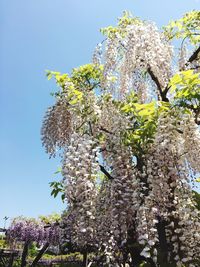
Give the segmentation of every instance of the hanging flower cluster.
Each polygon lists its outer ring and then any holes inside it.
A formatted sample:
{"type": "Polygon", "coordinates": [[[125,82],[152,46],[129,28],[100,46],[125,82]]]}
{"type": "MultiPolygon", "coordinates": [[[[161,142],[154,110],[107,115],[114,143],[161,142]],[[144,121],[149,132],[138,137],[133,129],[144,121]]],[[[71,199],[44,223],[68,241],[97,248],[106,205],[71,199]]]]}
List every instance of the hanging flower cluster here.
{"type": "MultiPolygon", "coordinates": [[[[144,237],[146,233],[146,246],[144,249],[147,257],[152,257],[156,260],[157,253],[156,249],[158,242],[162,243],[166,242],[166,247],[169,251],[170,262],[176,261],[178,267],[186,263],[197,257],[198,252],[198,245],[200,241],[199,236],[197,233],[200,229],[199,218],[199,213],[195,208],[191,189],[189,184],[191,172],[188,170],[183,144],[187,141],[183,139],[182,128],[180,124],[178,115],[175,116],[169,114],[159,118],[157,132],[155,137],[155,141],[146,157],[146,166],[145,170],[147,177],[147,181],[149,188],[148,196],[145,198],[145,202],[142,209],[147,213],[146,220],[148,226],[145,231],[144,223],[141,229],[144,237]],[[165,221],[166,240],[159,240],[160,231],[159,228],[160,221],[165,221]],[[153,251],[154,255],[149,254],[153,251]]],[[[188,116],[185,116],[183,123],[185,129],[185,124],[188,120],[188,116]]],[[[193,144],[189,149],[193,149],[193,144]]]]}
{"type": "Polygon", "coordinates": [[[199,267],[200,251],[200,215],[194,203],[191,182],[195,182],[196,177],[200,170],[200,136],[197,119],[200,111],[196,100],[200,99],[198,68],[193,72],[188,70],[198,58],[199,47],[187,61],[183,49],[179,62],[180,71],[187,69],[187,71],[170,77],[177,66],[172,65],[173,53],[171,44],[168,39],[154,24],[130,18],[125,14],[116,28],[111,27],[105,30],[106,35],[105,46],[102,44],[98,46],[93,57],[93,64],[88,64],[74,70],[71,76],[65,74],[61,77],[64,85],[55,105],[47,114],[43,124],[42,139],[47,152],[54,154],[57,147],[63,149],[62,160],[63,166],[62,171],[65,196],[68,207],[62,217],[62,242],[82,251],[95,251],[102,260],[111,266],[117,266],[130,260],[133,267],[145,261],[152,266],[161,266],[165,263],[169,266],[199,267]]]}
{"type": "Polygon", "coordinates": [[[67,142],[69,138],[69,134],[71,130],[71,115],[68,109],[67,108],[66,104],[61,101],[58,101],[55,105],[47,110],[43,123],[43,126],[41,132],[43,145],[45,146],[46,152],[50,154],[51,155],[55,155],[56,149],[56,147],[60,148],[64,146],[67,142]]]}
{"type": "Polygon", "coordinates": [[[139,200],[137,174],[133,167],[132,159],[130,153],[125,148],[121,147],[114,147],[119,155],[113,154],[109,159],[110,166],[112,167],[112,182],[109,182],[103,189],[102,195],[103,199],[102,198],[97,201],[98,208],[101,212],[98,213],[97,219],[99,227],[97,232],[99,241],[103,245],[104,249],[107,254],[108,258],[113,261],[113,252],[119,255],[119,251],[123,249],[127,243],[128,237],[128,231],[132,226],[134,221],[135,215],[139,207],[139,200]],[[101,206],[101,205],[103,205],[103,211],[101,206]]]}
{"type": "Polygon", "coordinates": [[[133,87],[137,88],[137,78],[139,73],[143,73],[146,71],[153,72],[158,79],[161,87],[165,87],[172,73],[171,60],[172,62],[172,46],[167,43],[163,35],[159,32],[157,27],[153,23],[141,22],[140,23],[127,26],[125,36],[117,32],[106,40],[104,59],[105,63],[104,70],[104,80],[109,81],[110,77],[113,75],[117,76],[120,88],[118,89],[121,93],[123,95],[129,91],[133,87]]]}
{"type": "Polygon", "coordinates": [[[69,206],[69,213],[63,216],[64,217],[64,221],[67,220],[67,224],[70,224],[70,232],[73,237],[73,242],[81,247],[89,246],[93,241],[95,237],[95,201],[97,193],[97,190],[95,186],[96,181],[96,177],[99,169],[98,165],[96,161],[96,153],[97,149],[92,147],[96,145],[93,140],[88,136],[82,137],[76,134],[72,134],[70,144],[65,153],[63,164],[63,174],[64,180],[63,180],[65,191],[66,198],[69,206]]]}
{"type": "Polygon", "coordinates": [[[184,137],[184,154],[185,152],[187,156],[186,157],[190,166],[195,173],[195,174],[200,173],[200,166],[198,160],[200,153],[200,134],[198,124],[197,126],[193,118],[188,118],[185,122],[183,135],[184,137]]]}

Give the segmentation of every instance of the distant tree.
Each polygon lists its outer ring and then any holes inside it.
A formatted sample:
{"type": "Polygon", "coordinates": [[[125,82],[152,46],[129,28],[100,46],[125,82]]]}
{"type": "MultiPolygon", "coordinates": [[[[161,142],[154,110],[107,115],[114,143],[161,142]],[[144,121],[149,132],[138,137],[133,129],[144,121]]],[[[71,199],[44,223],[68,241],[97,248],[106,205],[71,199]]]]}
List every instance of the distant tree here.
{"type": "Polygon", "coordinates": [[[85,266],[87,266],[87,252],[96,250],[101,267],[105,261],[109,267],[127,263],[131,266],[138,266],[144,262],[150,266],[172,267],[177,266],[199,267],[200,253],[200,229],[199,212],[195,204],[192,187],[200,170],[200,135],[199,131],[200,117],[200,11],[191,11],[177,21],[173,21],[160,31],[154,23],[141,20],[126,13],[119,19],[116,27],[110,26],[101,30],[105,38],[96,48],[92,63],[73,69],[70,75],[47,71],[47,79],[55,78],[60,90],[54,94],[56,102],[46,113],[42,129],[42,140],[47,152],[53,157],[60,148],[63,166],[62,170],[63,180],[59,186],[64,192],[68,207],[62,218],[62,242],[71,244],[85,252],[85,266]],[[173,41],[179,48],[174,50],[173,41]]]}
{"type": "Polygon", "coordinates": [[[41,246],[40,250],[33,261],[30,266],[33,267],[37,266],[38,262],[41,258],[50,245],[54,245],[54,246],[59,244],[60,233],[60,229],[58,225],[57,220],[53,221],[54,218],[58,219],[58,216],[54,215],[52,216],[42,216],[42,218],[38,220],[30,218],[22,217],[18,217],[14,219],[9,227],[6,232],[7,240],[12,244],[20,242],[23,246],[23,250],[21,258],[21,267],[27,266],[27,258],[29,254],[29,250],[34,243],[39,246],[41,246]]]}

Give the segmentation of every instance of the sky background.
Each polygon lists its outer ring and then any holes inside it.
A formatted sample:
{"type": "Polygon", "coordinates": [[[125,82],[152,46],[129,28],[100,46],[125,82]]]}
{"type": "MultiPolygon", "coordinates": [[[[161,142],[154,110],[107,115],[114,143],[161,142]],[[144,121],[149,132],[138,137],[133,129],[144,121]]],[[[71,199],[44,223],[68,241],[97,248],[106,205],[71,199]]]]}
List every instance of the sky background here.
{"type": "Polygon", "coordinates": [[[0,228],[3,224],[3,217],[7,215],[11,218],[19,215],[30,216],[47,215],[53,212],[60,212],[65,208],[60,199],[55,199],[50,196],[49,182],[60,178],[53,175],[59,166],[59,159],[49,159],[41,144],[40,131],[43,116],[48,106],[52,105],[54,101],[50,94],[57,86],[51,81],[47,81],[44,71],[48,69],[63,72],[70,72],[71,68],[90,62],[92,53],[96,44],[102,40],[99,28],[115,24],[116,20],[124,10],[129,10],[135,15],[148,20],[153,20],[160,26],[167,24],[169,20],[181,17],[185,12],[200,8],[200,0],[169,0],[165,1],[159,0],[53,0],[0,0],[0,133],[0,228]]]}

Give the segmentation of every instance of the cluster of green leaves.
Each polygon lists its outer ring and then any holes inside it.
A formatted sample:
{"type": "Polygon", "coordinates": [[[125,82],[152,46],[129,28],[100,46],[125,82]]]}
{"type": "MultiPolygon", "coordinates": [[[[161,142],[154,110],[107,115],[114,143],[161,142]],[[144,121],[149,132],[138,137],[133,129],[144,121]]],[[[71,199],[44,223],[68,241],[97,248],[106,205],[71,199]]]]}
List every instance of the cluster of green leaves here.
{"type": "Polygon", "coordinates": [[[177,105],[195,110],[199,108],[200,100],[200,74],[196,73],[192,70],[185,70],[187,71],[182,71],[176,74],[171,78],[170,83],[171,89],[170,87],[171,93],[175,93],[174,98],[175,102],[177,105]]]}
{"type": "MultiPolygon", "coordinates": [[[[64,194],[64,190],[63,183],[60,181],[53,181],[49,183],[50,185],[51,191],[52,189],[51,193],[51,197],[52,195],[55,199],[60,193],[61,195],[60,194],[61,198],[61,199],[64,203],[65,196],[64,194]]],[[[60,166],[54,173],[55,176],[61,174],[62,170],[62,169],[60,166]]],[[[47,218],[49,219],[52,217],[47,218]]],[[[56,215],[57,217],[57,214],[56,215]]]]}
{"type": "Polygon", "coordinates": [[[175,21],[171,21],[168,25],[164,27],[164,33],[168,40],[171,40],[175,38],[178,39],[184,39],[188,38],[191,44],[196,45],[200,42],[200,11],[195,11],[195,10],[185,14],[181,19],[175,21]]]}
{"type": "Polygon", "coordinates": [[[47,79],[50,80],[53,78],[55,78],[56,82],[58,85],[59,86],[64,89],[65,85],[66,82],[70,80],[70,79],[69,75],[65,73],[66,74],[61,74],[60,72],[47,70],[46,73],[47,79]]]}
{"type": "Polygon", "coordinates": [[[56,92],[56,93],[51,94],[59,98],[64,97],[67,103],[72,106],[81,104],[82,101],[84,96],[84,93],[90,91],[94,90],[99,87],[101,81],[103,77],[103,65],[97,66],[93,64],[87,64],[73,69],[71,75],[67,74],[66,73],[62,74],[59,72],[51,71],[47,70],[46,75],[48,79],[49,80],[53,78],[55,79],[57,84],[61,90],[56,92]]]}
{"type": "Polygon", "coordinates": [[[167,102],[158,101],[160,102],[153,101],[149,103],[138,103],[136,95],[133,93],[128,96],[127,101],[122,103],[121,107],[121,111],[127,115],[131,119],[133,123],[132,128],[124,130],[124,138],[125,144],[129,145],[133,148],[136,153],[142,153],[148,148],[148,144],[153,143],[154,135],[156,131],[158,118],[161,113],[169,111],[170,104],[167,102]]]}
{"type": "Polygon", "coordinates": [[[51,181],[53,182],[50,182],[50,186],[52,190],[51,193],[51,194],[55,199],[61,192],[61,198],[64,203],[65,196],[64,194],[64,190],[62,182],[55,181],[51,181]]]}
{"type": "Polygon", "coordinates": [[[125,37],[127,33],[127,32],[126,28],[130,25],[140,24],[143,22],[137,17],[132,16],[132,14],[127,11],[124,11],[122,17],[118,18],[118,23],[116,27],[110,26],[103,28],[100,29],[100,32],[107,37],[113,39],[111,38],[115,38],[116,34],[120,34],[123,37],[125,37]]]}
{"type": "Polygon", "coordinates": [[[46,224],[51,224],[57,222],[59,222],[61,219],[61,215],[57,213],[53,213],[51,214],[46,216],[44,215],[39,216],[39,219],[46,224]]]}
{"type": "Polygon", "coordinates": [[[100,82],[103,77],[103,65],[99,65],[97,66],[93,64],[88,64],[84,65],[79,67],[80,68],[75,68],[72,70],[71,79],[71,80],[75,87],[82,91],[89,91],[94,89],[100,85],[100,82]]]}
{"type": "Polygon", "coordinates": [[[96,66],[95,64],[86,64],[74,69],[73,67],[71,75],[67,74],[66,73],[62,74],[59,72],[51,71],[47,70],[46,73],[47,79],[49,80],[53,78],[55,79],[58,86],[62,89],[61,93],[66,92],[66,83],[71,84],[71,87],[68,89],[75,89],[80,92],[89,91],[94,89],[100,85],[100,82],[103,76],[103,65],[96,66]]]}

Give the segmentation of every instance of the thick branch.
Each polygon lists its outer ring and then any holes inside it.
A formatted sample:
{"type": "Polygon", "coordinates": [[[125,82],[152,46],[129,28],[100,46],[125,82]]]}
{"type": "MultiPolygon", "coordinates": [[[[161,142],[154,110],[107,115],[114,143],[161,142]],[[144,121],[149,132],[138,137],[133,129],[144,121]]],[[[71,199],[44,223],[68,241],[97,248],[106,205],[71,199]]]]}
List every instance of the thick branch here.
{"type": "Polygon", "coordinates": [[[169,102],[169,100],[166,96],[166,92],[161,90],[163,89],[162,88],[158,79],[154,74],[150,67],[148,68],[148,72],[152,79],[154,81],[157,86],[159,92],[160,98],[161,96],[162,101],[169,102]]]}
{"type": "MultiPolygon", "coordinates": [[[[186,66],[187,66],[195,60],[197,59],[200,52],[200,46],[199,48],[194,51],[194,52],[190,57],[185,65],[186,66]]],[[[163,101],[165,101],[169,102],[170,101],[166,98],[166,96],[170,88],[169,84],[164,90],[163,92],[161,89],[161,93],[162,95],[161,96],[163,101]],[[164,96],[164,98],[165,98],[168,100],[163,100],[162,94],[164,96]]],[[[189,69],[195,69],[193,70],[198,69],[199,69],[200,66],[198,66],[200,65],[196,66],[189,69]]],[[[152,79],[156,82],[153,78],[152,76],[152,79]]],[[[160,92],[160,89],[159,90],[160,92]]]]}
{"type": "Polygon", "coordinates": [[[188,62],[190,62],[190,63],[197,59],[198,57],[199,52],[200,54],[200,47],[199,45],[198,49],[196,49],[189,59],[188,62]]]}

